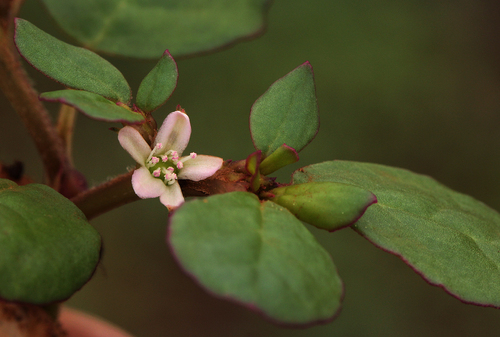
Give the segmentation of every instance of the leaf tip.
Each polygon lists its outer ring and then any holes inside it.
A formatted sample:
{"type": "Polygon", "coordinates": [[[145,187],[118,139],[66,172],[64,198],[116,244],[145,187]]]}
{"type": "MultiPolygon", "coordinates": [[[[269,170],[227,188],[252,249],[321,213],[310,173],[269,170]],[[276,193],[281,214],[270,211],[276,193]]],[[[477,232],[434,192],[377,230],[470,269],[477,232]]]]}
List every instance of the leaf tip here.
{"type": "Polygon", "coordinates": [[[359,214],[356,218],[354,218],[352,222],[340,228],[335,228],[331,230],[329,230],[329,232],[333,232],[339,230],[337,229],[341,229],[353,226],[358,220],[362,218],[362,217],[370,206],[374,204],[378,203],[378,199],[377,199],[376,195],[371,192],[369,192],[370,194],[370,196],[369,196],[365,206],[364,209],[361,210],[359,214]]]}
{"type": "Polygon", "coordinates": [[[312,70],[313,69],[312,65],[309,61],[305,61],[301,66],[298,67],[308,67],[312,70]]]}
{"type": "MultiPolygon", "coordinates": [[[[19,18],[15,17],[17,18],[14,18],[14,28],[13,41],[16,48],[20,55],[22,56],[22,54],[18,45],[18,33],[19,25],[26,21],[26,20],[19,18]]],[[[23,57],[24,59],[24,56],[23,57]]]]}
{"type": "Polygon", "coordinates": [[[17,29],[17,27],[19,22],[24,21],[23,19],[19,18],[15,17],[17,18],[14,18],[14,24],[17,29]]]}

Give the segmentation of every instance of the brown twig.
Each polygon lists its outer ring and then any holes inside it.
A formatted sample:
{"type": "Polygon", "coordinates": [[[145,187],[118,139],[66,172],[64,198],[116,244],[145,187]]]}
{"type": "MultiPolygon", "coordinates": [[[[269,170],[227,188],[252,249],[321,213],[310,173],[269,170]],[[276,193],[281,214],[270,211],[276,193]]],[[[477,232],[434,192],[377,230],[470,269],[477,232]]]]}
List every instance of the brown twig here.
{"type": "Polygon", "coordinates": [[[133,171],[132,171],[114,178],[104,183],[83,192],[77,195],[73,198],[71,200],[86,216],[89,221],[99,215],[118,207],[140,199],[135,193],[132,187],[131,180],[133,171]]]}
{"type": "Polygon", "coordinates": [[[23,68],[18,53],[13,44],[13,20],[23,1],[19,0],[0,0],[0,88],[22,120],[28,131],[33,139],[42,159],[49,185],[53,186],[62,174],[70,167],[63,143],[50,119],[48,112],[39,100],[37,92],[33,89],[31,82],[23,68]]]}
{"type": "MultiPolygon", "coordinates": [[[[131,179],[133,172],[132,171],[114,178],[96,187],[92,188],[77,195],[71,200],[77,207],[81,209],[86,216],[88,220],[96,217],[101,214],[123,205],[140,199],[135,193],[132,186],[131,179]]],[[[233,162],[227,161],[223,167],[212,176],[204,180],[199,181],[179,180],[184,197],[190,197],[207,196],[220,193],[225,193],[235,191],[247,191],[250,186],[248,182],[248,175],[238,172],[239,162],[233,162]]]]}

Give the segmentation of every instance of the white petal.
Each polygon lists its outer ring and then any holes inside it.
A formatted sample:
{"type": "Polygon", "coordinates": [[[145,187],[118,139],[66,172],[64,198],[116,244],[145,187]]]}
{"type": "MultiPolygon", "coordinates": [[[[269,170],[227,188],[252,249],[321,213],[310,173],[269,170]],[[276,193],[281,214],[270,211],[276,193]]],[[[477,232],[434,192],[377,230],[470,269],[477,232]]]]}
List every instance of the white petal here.
{"type": "Polygon", "coordinates": [[[142,167],[134,171],[132,178],[132,185],[135,193],[141,198],[154,198],[158,197],[167,191],[167,187],[162,180],[153,177],[147,168],[142,167]]]}
{"type": "Polygon", "coordinates": [[[121,145],[133,158],[138,164],[144,165],[146,160],[151,152],[149,145],[147,143],[137,130],[129,126],[126,126],[120,130],[118,135],[118,139],[121,145]]]}
{"type": "Polygon", "coordinates": [[[159,143],[163,144],[163,149],[167,150],[175,150],[181,155],[190,140],[191,128],[189,118],[186,114],[179,111],[174,111],[167,116],[159,130],[155,141],[155,145],[159,143]]]}
{"type": "Polygon", "coordinates": [[[160,199],[161,203],[165,205],[168,209],[170,211],[176,208],[181,205],[184,201],[184,198],[180,187],[177,181],[175,183],[169,186],[165,186],[168,188],[167,189],[160,197],[160,199]]]}
{"type": "Polygon", "coordinates": [[[187,179],[195,181],[199,181],[207,178],[211,176],[218,170],[219,170],[223,163],[223,159],[218,157],[211,156],[205,155],[197,155],[196,158],[190,159],[184,162],[184,167],[180,171],[178,175],[178,179],[187,179]]]}

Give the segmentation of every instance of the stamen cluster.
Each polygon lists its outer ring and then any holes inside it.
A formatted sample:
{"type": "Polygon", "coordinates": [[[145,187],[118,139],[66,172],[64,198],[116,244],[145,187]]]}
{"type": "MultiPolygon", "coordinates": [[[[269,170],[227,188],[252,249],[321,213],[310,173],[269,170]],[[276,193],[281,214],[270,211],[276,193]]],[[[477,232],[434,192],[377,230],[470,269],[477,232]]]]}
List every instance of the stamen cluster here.
{"type": "Polygon", "coordinates": [[[146,167],[154,177],[163,180],[166,185],[173,185],[178,178],[179,171],[184,167],[184,163],[189,160],[197,157],[197,154],[191,151],[190,156],[180,158],[178,152],[174,150],[169,150],[163,154],[160,153],[163,148],[162,143],[158,143],[151,152],[145,163],[146,167]]]}

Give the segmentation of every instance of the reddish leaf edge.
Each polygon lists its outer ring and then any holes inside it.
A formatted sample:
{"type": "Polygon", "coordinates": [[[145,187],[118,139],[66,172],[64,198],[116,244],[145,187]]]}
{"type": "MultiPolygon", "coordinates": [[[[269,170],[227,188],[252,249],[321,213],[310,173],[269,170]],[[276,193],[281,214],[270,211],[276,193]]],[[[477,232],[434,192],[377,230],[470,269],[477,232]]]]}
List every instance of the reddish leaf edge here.
{"type": "MultiPolygon", "coordinates": [[[[350,223],[332,230],[327,230],[328,232],[332,233],[337,231],[343,229],[353,226],[365,213],[368,208],[372,205],[373,205],[379,202],[376,196],[373,192],[369,191],[372,197],[372,200],[367,203],[367,204],[357,217],[350,223]]],[[[295,173],[299,172],[303,172],[303,168],[296,169],[291,175],[291,180],[290,185],[293,185],[293,177],[295,173]]],[[[307,223],[312,226],[316,227],[316,228],[325,230],[325,229],[316,226],[310,223],[306,222],[307,223]]],[[[309,178],[309,182],[313,182],[313,180],[309,178]]]]}
{"type": "MultiPolygon", "coordinates": [[[[77,90],[82,90],[82,89],[74,87],[69,86],[55,79],[42,71],[35,66],[22,54],[17,45],[16,39],[17,37],[17,30],[18,22],[19,20],[23,20],[27,21],[27,20],[20,18],[15,18],[14,20],[14,24],[15,26],[13,39],[15,47],[19,54],[28,64],[46,77],[59,84],[60,84],[66,88],[69,88],[77,90]]],[[[128,85],[129,89],[129,96],[127,101],[125,102],[121,102],[119,103],[123,103],[128,105],[131,102],[132,98],[132,90],[130,86],[131,85],[128,85]]],[[[118,101],[110,97],[102,96],[109,100],[113,102],[118,102],[116,103],[120,102],[118,101]]],[[[89,48],[85,47],[79,47],[81,48],[85,48],[94,52],[94,51],[89,48]]],[[[93,92],[93,93],[98,94],[98,93],[93,92]]],[[[60,41],[63,42],[65,41],[60,41]]]]}
{"type": "MultiPolygon", "coordinates": [[[[352,224],[350,226],[354,231],[376,247],[381,250],[397,257],[401,260],[408,266],[417,274],[427,283],[432,286],[435,286],[444,290],[448,294],[453,297],[465,304],[468,304],[483,307],[490,307],[500,309],[500,305],[497,306],[492,304],[488,304],[466,300],[461,298],[459,295],[455,294],[450,290],[443,284],[435,283],[426,278],[425,274],[421,271],[417,269],[408,261],[400,254],[394,251],[385,248],[377,244],[364,235],[353,225],[361,218],[364,213],[352,224]]],[[[294,173],[302,170],[304,168],[300,168],[292,173],[292,181],[293,179],[293,175],[294,173]]],[[[342,227],[341,229],[347,227],[342,227]]],[[[311,179],[308,181],[312,181],[311,179]]]]}
{"type": "Polygon", "coordinates": [[[397,257],[409,267],[417,274],[427,283],[432,286],[440,288],[446,292],[449,295],[456,299],[465,304],[473,305],[483,307],[489,307],[493,308],[500,309],[500,305],[496,306],[496,305],[477,302],[465,300],[458,295],[454,293],[450,290],[443,284],[435,283],[431,281],[427,278],[423,272],[417,269],[406,259],[400,254],[394,251],[385,248],[375,243],[355,228],[357,227],[351,227],[354,231],[376,247],[376,248],[380,249],[385,252],[397,257]]]}
{"type": "Polygon", "coordinates": [[[267,30],[268,22],[268,16],[270,8],[274,0],[268,0],[263,4],[261,13],[263,17],[261,26],[253,32],[235,39],[224,44],[220,46],[209,49],[203,51],[186,54],[182,54],[176,55],[176,60],[181,60],[188,59],[196,57],[208,55],[230,49],[235,45],[239,43],[253,40],[265,34],[267,30]]]}
{"type": "Polygon", "coordinates": [[[148,113],[151,113],[155,111],[159,108],[163,106],[171,97],[175,91],[177,87],[178,83],[179,74],[178,67],[177,63],[167,48],[163,53],[161,57],[163,57],[166,55],[174,62],[176,70],[177,75],[176,78],[174,89],[170,95],[160,104],[158,106],[151,110],[141,110],[148,113]]]}
{"type": "MultiPolygon", "coordinates": [[[[98,261],[92,272],[87,280],[78,288],[71,294],[69,296],[54,300],[55,301],[43,302],[32,302],[16,300],[7,299],[0,296],[0,300],[6,302],[6,303],[21,304],[21,305],[26,304],[44,306],[48,306],[50,305],[63,303],[69,299],[75,294],[83,288],[87,283],[91,281],[102,262],[103,248],[104,250],[102,237],[99,233],[100,241],[99,256],[98,261]]],[[[91,226],[90,224],[89,222],[89,226],[91,226]]]]}
{"type": "MultiPolygon", "coordinates": [[[[201,288],[208,294],[216,298],[227,301],[245,308],[253,312],[258,314],[266,320],[276,325],[287,328],[304,329],[319,325],[331,323],[333,321],[339,316],[343,308],[342,304],[345,297],[345,286],[343,281],[341,279],[341,290],[340,305],[336,312],[330,317],[325,319],[321,319],[303,323],[294,323],[284,322],[272,317],[266,313],[256,305],[252,303],[247,303],[230,296],[231,295],[221,295],[214,292],[199,281],[197,277],[183,266],[174,249],[171,243],[171,218],[179,208],[183,207],[185,203],[173,211],[169,212],[168,217],[168,221],[166,231],[166,243],[176,263],[182,272],[189,276],[193,282],[201,288]]],[[[330,257],[333,262],[333,257],[328,253],[330,257]]],[[[335,270],[339,273],[337,268],[335,265],[335,270]]]]}
{"type": "MultiPolygon", "coordinates": [[[[344,226],[331,230],[327,231],[331,233],[332,233],[345,228],[351,227],[364,215],[366,211],[370,206],[375,204],[378,203],[378,200],[375,194],[370,191],[369,192],[371,193],[372,199],[364,208],[360,213],[359,216],[355,218],[352,222],[344,226]]],[[[313,226],[315,225],[310,224],[313,226]]],[[[317,228],[319,227],[314,226],[317,228]]]]}
{"type": "MultiPolygon", "coordinates": [[[[313,78],[313,82],[316,95],[317,93],[316,84],[314,79],[315,77],[313,67],[309,61],[306,61],[300,65],[289,72],[272,83],[265,92],[256,99],[252,105],[248,119],[249,119],[249,126],[250,124],[250,120],[253,109],[256,102],[262,97],[266,94],[273,85],[287,76],[292,72],[301,67],[308,66],[312,72],[313,78]]],[[[321,122],[319,114],[319,106],[318,109],[318,126],[314,135],[300,150],[293,149],[297,154],[310,144],[314,140],[317,135],[319,131],[321,122]]],[[[259,150],[256,145],[254,139],[252,132],[250,127],[250,132],[252,143],[255,149],[259,150]]],[[[264,160],[267,156],[262,156],[264,160]]]]}
{"type": "MultiPolygon", "coordinates": [[[[274,0],[266,0],[262,7],[261,13],[262,15],[262,23],[258,28],[246,35],[231,40],[224,44],[211,48],[195,52],[182,54],[174,54],[176,60],[179,61],[208,55],[227,50],[242,42],[247,42],[255,39],[265,34],[267,30],[269,11],[274,0]]],[[[114,57],[118,57],[142,60],[154,60],[155,56],[147,57],[143,57],[126,54],[122,54],[114,52],[106,51],[99,49],[87,44],[81,43],[80,46],[97,53],[114,57]]],[[[76,37],[67,32],[56,22],[58,28],[65,32],[65,34],[78,41],[76,37]]],[[[50,14],[47,7],[44,6],[47,14],[50,14]]]]}
{"type": "MultiPolygon", "coordinates": [[[[92,116],[88,114],[84,111],[73,104],[70,103],[63,98],[53,99],[43,97],[39,97],[39,100],[43,101],[52,102],[56,102],[70,106],[74,107],[77,110],[89,118],[95,120],[107,122],[115,122],[124,123],[128,125],[138,125],[143,124],[147,121],[145,119],[135,122],[128,121],[124,119],[112,119],[100,118],[92,116]]],[[[111,100],[110,100],[110,102],[115,102],[111,100]]]]}
{"type": "MultiPolygon", "coordinates": [[[[52,301],[46,302],[31,302],[7,299],[0,296],[0,300],[8,303],[21,304],[44,305],[48,305],[60,303],[64,302],[73,296],[77,292],[81,290],[94,276],[102,260],[103,248],[104,250],[102,237],[99,232],[99,254],[98,261],[92,272],[87,280],[78,288],[70,295],[66,297],[52,301]]],[[[25,185],[19,185],[14,187],[9,187],[9,189],[19,188],[25,185]]],[[[90,222],[88,225],[91,226],[90,222]]],[[[72,200],[67,199],[70,201],[72,200]]]]}

